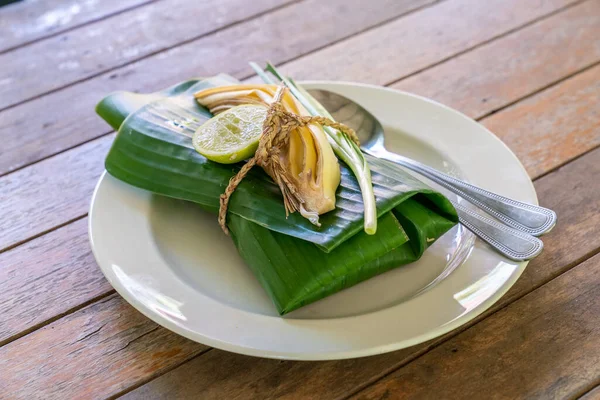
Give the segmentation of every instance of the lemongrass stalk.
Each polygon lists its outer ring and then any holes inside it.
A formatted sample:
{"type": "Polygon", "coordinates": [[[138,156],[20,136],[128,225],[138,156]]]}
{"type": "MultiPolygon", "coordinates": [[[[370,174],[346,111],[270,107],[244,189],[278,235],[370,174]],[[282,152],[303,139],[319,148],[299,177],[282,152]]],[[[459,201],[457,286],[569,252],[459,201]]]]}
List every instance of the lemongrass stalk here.
{"type": "MultiPolygon", "coordinates": [[[[377,229],[377,215],[376,204],[372,184],[370,169],[366,160],[359,147],[345,134],[336,129],[325,127],[323,128],[328,135],[329,141],[336,155],[350,167],[356,177],[361,189],[364,207],[364,229],[367,234],[375,234],[377,229]]],[[[311,115],[315,116],[319,115],[332,119],[331,114],[312,96],[302,88],[290,79],[283,76],[268,62],[266,70],[270,72],[290,89],[291,93],[295,96],[311,115]]],[[[250,64],[266,83],[272,83],[272,80],[255,63],[250,64]]]]}
{"type": "Polygon", "coordinates": [[[251,67],[264,82],[268,84],[276,84],[266,72],[255,62],[248,62],[251,67]]]}

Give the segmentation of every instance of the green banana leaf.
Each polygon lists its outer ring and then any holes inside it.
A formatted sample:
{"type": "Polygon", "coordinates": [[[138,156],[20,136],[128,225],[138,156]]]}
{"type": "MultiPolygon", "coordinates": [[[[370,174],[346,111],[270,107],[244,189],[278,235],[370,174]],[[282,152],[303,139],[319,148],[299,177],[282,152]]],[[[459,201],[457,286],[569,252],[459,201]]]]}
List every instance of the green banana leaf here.
{"type": "MultiPolygon", "coordinates": [[[[114,127],[120,126],[118,135],[106,160],[106,169],[112,175],[135,186],[160,194],[195,202],[211,212],[217,212],[219,205],[219,198],[231,178],[242,166],[221,165],[207,160],[193,149],[190,137],[199,125],[211,117],[209,112],[197,104],[192,95],[196,91],[216,85],[214,80],[194,80],[185,82],[157,94],[143,95],[121,92],[107,97],[97,106],[97,112],[114,127]],[[146,101],[150,102],[132,113],[133,109],[146,101]]],[[[346,166],[342,165],[340,188],[336,195],[336,209],[320,217],[321,227],[316,227],[298,213],[286,216],[279,189],[260,168],[254,168],[239,186],[230,201],[229,211],[269,229],[314,243],[324,251],[330,251],[363,229],[363,207],[360,189],[352,173],[346,166]]],[[[418,193],[442,214],[450,218],[455,218],[454,209],[447,199],[411,176],[390,166],[385,162],[369,157],[379,217],[402,202],[418,193]]]]}
{"type": "MultiPolygon", "coordinates": [[[[269,230],[236,215],[232,215],[228,225],[239,253],[251,269],[282,315],[330,295],[394,268],[418,260],[433,239],[439,238],[456,223],[441,216],[417,201],[409,199],[395,208],[393,214],[402,218],[402,224],[411,238],[408,242],[378,257],[372,257],[369,253],[370,248],[357,234],[329,253],[322,252],[311,243],[269,230]]],[[[378,219],[380,229],[389,223],[386,217],[378,219]]]]}
{"type": "MultiPolygon", "coordinates": [[[[385,162],[369,158],[380,217],[377,234],[370,236],[362,231],[362,201],[359,188],[350,171],[342,165],[342,182],[338,191],[336,210],[322,216],[320,230],[295,213],[286,218],[279,189],[261,169],[255,168],[236,191],[231,200],[228,217],[228,224],[236,247],[282,314],[286,313],[395,267],[417,260],[429,245],[457,223],[456,213],[448,200],[422,183],[385,162]]],[[[209,212],[218,212],[219,196],[240,166],[225,166],[208,161],[193,150],[190,137],[196,128],[211,115],[194,101],[192,94],[202,88],[231,81],[227,77],[215,80],[191,80],[153,94],[116,93],[105,98],[97,107],[97,113],[119,132],[106,160],[107,171],[117,178],[133,185],[159,194],[195,202],[209,212]]]]}

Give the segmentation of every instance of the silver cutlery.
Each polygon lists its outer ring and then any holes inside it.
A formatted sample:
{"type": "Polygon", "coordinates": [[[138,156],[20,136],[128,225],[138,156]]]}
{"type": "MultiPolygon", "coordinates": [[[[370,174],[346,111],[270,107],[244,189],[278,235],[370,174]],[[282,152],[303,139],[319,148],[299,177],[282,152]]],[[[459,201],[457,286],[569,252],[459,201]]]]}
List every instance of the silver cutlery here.
{"type": "Polygon", "coordinates": [[[510,259],[518,261],[528,260],[538,255],[543,250],[543,243],[535,237],[551,231],[556,222],[556,215],[554,211],[541,207],[511,199],[491,192],[445,174],[414,160],[388,151],[384,145],[384,130],[378,119],[361,106],[341,95],[329,91],[312,89],[308,91],[333,115],[334,119],[355,129],[361,143],[361,149],[366,153],[402,166],[426,177],[459,196],[505,224],[503,224],[474,212],[453,201],[459,215],[459,219],[462,224],[498,251],[510,259]]]}

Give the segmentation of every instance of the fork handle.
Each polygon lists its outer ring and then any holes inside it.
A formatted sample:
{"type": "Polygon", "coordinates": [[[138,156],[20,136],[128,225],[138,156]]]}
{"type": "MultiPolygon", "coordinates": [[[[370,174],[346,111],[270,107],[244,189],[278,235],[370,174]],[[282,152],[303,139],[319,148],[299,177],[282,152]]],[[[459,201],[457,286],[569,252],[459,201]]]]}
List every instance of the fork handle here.
{"type": "Polygon", "coordinates": [[[452,202],[458,214],[460,223],[466,227],[476,235],[502,254],[512,260],[521,262],[529,260],[540,254],[543,249],[543,244],[541,240],[536,237],[502,224],[496,221],[478,214],[470,210],[459,204],[452,202]]]}
{"type": "Polygon", "coordinates": [[[549,209],[522,202],[499,195],[445,174],[421,163],[385,150],[377,151],[363,149],[366,153],[401,165],[430,179],[475,205],[504,223],[516,229],[534,236],[539,236],[550,231],[556,223],[556,213],[549,209]]]}

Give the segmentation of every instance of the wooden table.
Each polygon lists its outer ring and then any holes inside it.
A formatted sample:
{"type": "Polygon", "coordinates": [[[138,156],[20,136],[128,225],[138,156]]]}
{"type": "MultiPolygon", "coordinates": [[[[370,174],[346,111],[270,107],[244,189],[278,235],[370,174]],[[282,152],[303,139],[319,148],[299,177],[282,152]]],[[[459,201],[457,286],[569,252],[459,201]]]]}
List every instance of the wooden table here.
{"type": "Polygon", "coordinates": [[[600,398],[600,148],[600,0],[303,0],[222,0],[218,2],[181,0],[21,1],[0,9],[0,398],[126,398],[131,399],[336,398],[600,398]],[[253,78],[247,60],[270,60],[298,79],[336,79],[385,85],[430,97],[464,112],[492,130],[518,155],[532,177],[542,205],[558,211],[559,225],[544,239],[546,250],[528,268],[508,294],[477,320],[438,339],[400,351],[362,359],[322,362],[294,362],[252,358],[209,348],[176,335],[145,318],[118,296],[101,274],[90,251],[87,234],[87,212],[94,185],[103,170],[103,159],[115,135],[94,112],[94,105],[103,95],[118,89],[152,91],[191,77],[226,72],[242,79],[253,78]]]}

